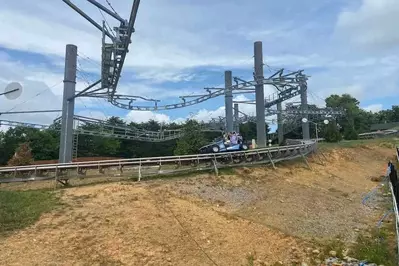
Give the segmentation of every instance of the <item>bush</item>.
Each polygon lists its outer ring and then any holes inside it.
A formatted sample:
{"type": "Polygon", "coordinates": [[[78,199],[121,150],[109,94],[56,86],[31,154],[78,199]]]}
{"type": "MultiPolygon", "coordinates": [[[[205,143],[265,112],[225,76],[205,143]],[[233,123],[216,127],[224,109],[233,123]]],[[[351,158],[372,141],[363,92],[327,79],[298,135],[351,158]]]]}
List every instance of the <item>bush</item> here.
{"type": "Polygon", "coordinates": [[[338,142],[343,139],[342,138],[341,133],[340,133],[336,123],[335,122],[331,122],[326,126],[324,134],[325,141],[330,142],[338,142]]]}
{"type": "Polygon", "coordinates": [[[12,158],[8,161],[8,165],[11,166],[17,166],[28,165],[32,164],[33,160],[33,159],[30,147],[28,143],[23,143],[21,144],[20,144],[12,158]]]}

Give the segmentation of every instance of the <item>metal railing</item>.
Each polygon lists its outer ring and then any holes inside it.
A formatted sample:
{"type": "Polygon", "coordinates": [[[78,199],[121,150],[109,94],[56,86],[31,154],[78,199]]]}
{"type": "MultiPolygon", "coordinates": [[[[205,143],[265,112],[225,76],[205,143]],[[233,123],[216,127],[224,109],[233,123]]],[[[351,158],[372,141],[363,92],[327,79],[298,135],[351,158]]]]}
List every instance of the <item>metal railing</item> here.
{"type": "MultiPolygon", "coordinates": [[[[399,216],[397,202],[396,200],[394,191],[391,182],[387,182],[389,183],[389,187],[391,192],[393,205],[394,206],[395,224],[396,228],[397,244],[398,254],[397,252],[398,259],[397,263],[399,266],[399,216]]],[[[399,163],[399,148],[398,145],[395,149],[397,160],[399,163]]]]}
{"type": "Polygon", "coordinates": [[[154,157],[143,158],[121,159],[97,161],[78,162],[68,163],[20,166],[12,167],[0,167],[0,174],[7,178],[0,178],[0,183],[8,183],[49,179],[45,174],[43,178],[43,173],[55,172],[55,178],[64,172],[71,171],[75,173],[80,173],[89,169],[96,169],[100,171],[106,168],[117,168],[122,172],[123,168],[133,169],[138,170],[139,180],[142,175],[142,169],[146,167],[158,167],[160,171],[162,166],[169,165],[173,165],[174,169],[168,169],[168,173],[181,171],[180,166],[189,166],[195,170],[203,170],[207,167],[216,170],[227,166],[241,166],[244,164],[265,163],[265,160],[274,166],[274,162],[291,159],[299,157],[303,157],[316,149],[316,143],[313,141],[305,141],[299,140],[296,144],[287,146],[265,148],[243,151],[225,153],[203,154],[176,156],[154,157]],[[17,177],[22,175],[23,178],[17,177]]]}

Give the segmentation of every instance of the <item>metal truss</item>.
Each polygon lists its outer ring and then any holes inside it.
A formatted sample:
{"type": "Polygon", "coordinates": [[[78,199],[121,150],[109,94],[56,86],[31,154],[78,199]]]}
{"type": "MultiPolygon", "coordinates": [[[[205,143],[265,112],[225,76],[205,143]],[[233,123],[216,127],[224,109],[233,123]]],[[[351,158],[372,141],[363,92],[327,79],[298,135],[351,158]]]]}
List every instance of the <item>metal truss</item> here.
{"type": "Polygon", "coordinates": [[[211,154],[201,154],[173,156],[121,159],[98,161],[76,162],[53,164],[4,167],[0,167],[0,175],[9,178],[0,178],[0,183],[10,183],[45,180],[50,178],[66,185],[71,178],[85,176],[89,176],[91,169],[97,171],[91,171],[95,175],[107,173],[103,169],[117,170],[121,175],[125,172],[132,176],[137,176],[138,181],[147,176],[151,176],[159,174],[170,174],[179,172],[196,171],[207,169],[214,169],[216,176],[218,173],[218,169],[229,167],[241,167],[245,165],[265,164],[269,164],[275,167],[275,163],[282,161],[301,158],[307,163],[305,156],[315,151],[317,147],[315,141],[292,140],[289,146],[263,148],[259,149],[252,149],[245,151],[232,152],[228,154],[223,153],[211,154]],[[71,175],[71,173],[76,173],[76,175],[71,175]],[[167,165],[170,167],[162,168],[167,165]]]}
{"type": "MultiPolygon", "coordinates": [[[[256,79],[255,76],[253,81],[246,81],[236,77],[233,78],[236,84],[226,88],[204,88],[207,93],[203,94],[180,96],[182,102],[173,104],[159,105],[160,100],[150,99],[139,96],[129,96],[125,95],[112,98],[111,103],[116,106],[123,109],[143,111],[147,111],[168,110],[186,107],[201,103],[210,99],[225,95],[226,90],[231,90],[233,94],[254,93],[255,91],[255,85],[271,85],[277,88],[276,98],[267,103],[267,104],[271,106],[277,103],[293,97],[299,94],[301,87],[306,86],[307,77],[301,71],[291,72],[287,74],[284,74],[284,69],[282,69],[267,78],[256,79]],[[133,105],[134,101],[138,100],[138,99],[154,103],[154,105],[133,105]]],[[[103,97],[100,95],[94,95],[94,97],[103,97]]]]}
{"type": "Polygon", "coordinates": [[[117,95],[116,90],[126,57],[131,39],[132,34],[135,30],[134,27],[140,2],[140,0],[134,0],[130,14],[129,21],[122,18],[115,12],[110,10],[101,4],[94,0],[86,0],[112,17],[120,22],[119,27],[114,27],[115,35],[109,31],[104,20],[102,26],[96,22],[89,16],[76,6],[69,0],[63,0],[65,3],[87,20],[94,26],[102,32],[102,51],[101,74],[101,79],[97,81],[73,97],[72,98],[81,96],[92,97],[101,97],[106,98],[110,101],[124,95],[117,95]],[[101,83],[101,87],[99,89],[94,87],[101,83]],[[108,37],[112,42],[106,42],[106,37],[108,37]]]}
{"type": "Polygon", "coordinates": [[[0,120],[0,126],[8,126],[13,127],[20,126],[32,128],[41,129],[47,129],[51,126],[47,125],[46,125],[31,123],[19,122],[15,121],[5,120],[0,120]]]}
{"type": "Polygon", "coordinates": [[[344,115],[345,111],[340,109],[332,108],[319,108],[315,110],[309,109],[310,110],[290,109],[282,110],[280,111],[276,109],[266,109],[266,115],[275,115],[280,113],[290,115],[299,115],[303,114],[314,115],[322,115],[326,116],[331,115],[344,115]]]}
{"type": "MultiPolygon", "coordinates": [[[[105,137],[110,138],[124,139],[148,142],[162,142],[177,139],[183,136],[181,129],[171,130],[150,131],[128,126],[118,125],[114,125],[101,120],[74,115],[74,124],[73,135],[88,135],[105,137]]],[[[46,129],[50,128],[50,125],[46,125],[13,121],[5,120],[0,120],[0,125],[11,126],[20,126],[41,129],[46,129]]],[[[208,125],[204,123],[202,131],[205,132],[221,132],[220,128],[218,129],[206,128],[208,125]]],[[[54,120],[54,129],[60,131],[61,129],[60,125],[61,117],[54,120]]]]}

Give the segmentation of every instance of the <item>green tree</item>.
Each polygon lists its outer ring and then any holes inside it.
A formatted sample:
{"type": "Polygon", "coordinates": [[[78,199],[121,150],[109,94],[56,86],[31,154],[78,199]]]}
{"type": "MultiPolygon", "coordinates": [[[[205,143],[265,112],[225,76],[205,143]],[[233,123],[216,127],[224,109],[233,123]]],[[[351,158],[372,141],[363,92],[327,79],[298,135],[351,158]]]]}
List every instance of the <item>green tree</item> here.
{"type": "Polygon", "coordinates": [[[341,126],[341,130],[343,134],[345,139],[358,139],[358,132],[364,130],[364,127],[362,126],[361,113],[365,111],[360,109],[359,105],[360,103],[357,99],[348,94],[344,94],[340,96],[335,94],[330,96],[325,99],[326,105],[328,107],[337,108],[341,108],[345,110],[345,115],[338,120],[341,126]]]}
{"type": "Polygon", "coordinates": [[[342,136],[337,125],[335,121],[333,121],[324,127],[324,131],[323,134],[326,142],[340,142],[338,141],[342,140],[342,136]]]}
{"type": "MultiPolygon", "coordinates": [[[[244,140],[248,140],[256,139],[257,137],[257,126],[256,122],[254,122],[250,121],[246,123],[240,124],[239,129],[240,134],[242,135],[244,140]]],[[[266,134],[268,134],[270,130],[270,129],[267,123],[266,124],[265,126],[266,130],[266,134]]]]}
{"type": "Polygon", "coordinates": [[[198,149],[207,143],[206,139],[202,131],[201,132],[201,127],[199,123],[197,121],[193,120],[187,120],[182,129],[183,135],[177,142],[176,148],[174,151],[175,155],[181,155],[194,154],[198,153],[198,149]]]}

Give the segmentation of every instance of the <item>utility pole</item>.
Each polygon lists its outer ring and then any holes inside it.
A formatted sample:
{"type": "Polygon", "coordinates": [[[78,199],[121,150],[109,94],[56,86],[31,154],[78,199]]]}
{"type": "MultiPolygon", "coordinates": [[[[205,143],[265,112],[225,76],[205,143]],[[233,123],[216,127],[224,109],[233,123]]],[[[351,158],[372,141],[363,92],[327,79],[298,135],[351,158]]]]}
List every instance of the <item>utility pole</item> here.
{"type": "Polygon", "coordinates": [[[74,106],[75,100],[74,100],[76,85],[77,59],[77,46],[71,44],[67,44],[66,47],[65,63],[63,100],[62,107],[61,130],[60,146],[59,155],[59,163],[68,163],[72,161],[73,133],[73,126],[74,106]]]}
{"type": "Polygon", "coordinates": [[[255,81],[258,81],[255,87],[256,109],[257,131],[257,146],[261,148],[266,147],[266,142],[267,136],[266,138],[265,119],[265,109],[264,90],[264,86],[262,80],[264,79],[263,66],[263,59],[262,42],[258,41],[254,43],[254,67],[255,71],[254,76],[255,81]]]}
{"type": "Polygon", "coordinates": [[[309,120],[308,110],[307,93],[307,86],[306,84],[302,84],[300,88],[301,107],[302,115],[301,119],[306,118],[306,122],[303,122],[302,120],[302,127],[303,139],[306,140],[310,139],[310,135],[309,124],[308,120],[309,120]]]}
{"type": "Polygon", "coordinates": [[[280,102],[278,103],[277,104],[277,112],[278,110],[277,118],[278,130],[277,128],[278,138],[278,144],[281,145],[283,143],[284,139],[284,127],[283,120],[282,107],[282,103],[280,102]]]}
{"type": "Polygon", "coordinates": [[[226,128],[227,132],[232,132],[233,130],[233,103],[232,84],[232,72],[230,71],[225,71],[225,110],[226,124],[226,128]]]}
{"type": "Polygon", "coordinates": [[[234,131],[238,133],[239,133],[239,107],[238,103],[234,103],[234,131]]]}

